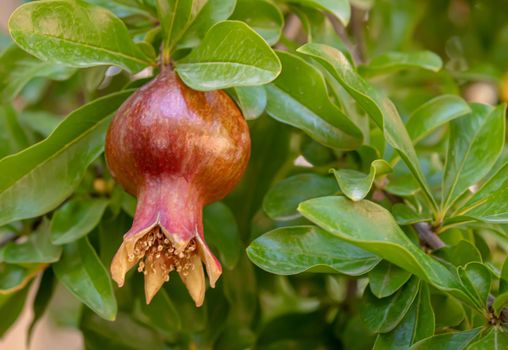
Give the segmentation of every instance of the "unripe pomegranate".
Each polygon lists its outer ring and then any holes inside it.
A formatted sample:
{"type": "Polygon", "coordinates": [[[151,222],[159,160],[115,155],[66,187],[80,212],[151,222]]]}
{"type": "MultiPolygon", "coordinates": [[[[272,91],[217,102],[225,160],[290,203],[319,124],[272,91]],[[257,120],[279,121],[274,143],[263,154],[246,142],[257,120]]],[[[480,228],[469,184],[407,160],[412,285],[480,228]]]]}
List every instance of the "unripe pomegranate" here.
{"type": "Polygon", "coordinates": [[[203,231],[202,210],[205,205],[219,200],[226,196],[239,181],[247,165],[250,152],[250,141],[247,124],[234,102],[222,91],[198,92],[187,87],[170,68],[166,67],[155,79],[135,92],[119,109],[109,127],[106,139],[106,159],[112,175],[126,191],[137,197],[138,202],[132,227],[124,236],[124,241],[113,259],[111,267],[112,278],[122,287],[127,271],[138,263],[138,271],[145,274],[145,296],[148,304],[168,278],[171,271],[177,271],[198,307],[204,302],[205,280],[202,262],[205,266],[211,286],[215,284],[222,271],[221,265],[206,244],[203,231]]]}

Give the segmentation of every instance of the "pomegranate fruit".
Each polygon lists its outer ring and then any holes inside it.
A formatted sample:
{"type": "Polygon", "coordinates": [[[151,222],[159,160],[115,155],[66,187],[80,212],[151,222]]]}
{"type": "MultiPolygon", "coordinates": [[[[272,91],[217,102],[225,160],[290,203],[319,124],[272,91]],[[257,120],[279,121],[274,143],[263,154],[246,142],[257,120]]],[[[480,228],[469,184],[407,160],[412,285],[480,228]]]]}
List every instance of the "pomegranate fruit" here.
{"type": "Polygon", "coordinates": [[[125,273],[138,263],[138,271],[144,273],[146,302],[149,302],[168,278],[171,271],[177,271],[197,306],[203,303],[206,286],[203,267],[204,263],[210,284],[213,288],[222,271],[221,265],[206,244],[203,231],[202,212],[204,205],[220,200],[228,194],[238,182],[247,165],[250,152],[250,138],[246,122],[236,105],[223,91],[200,92],[188,88],[170,68],[166,67],[154,80],[139,89],[120,107],[108,129],[105,152],[107,163],[112,175],[123,188],[138,199],[134,220],[112,262],[111,269],[112,276],[121,288],[124,283],[125,273]]]}

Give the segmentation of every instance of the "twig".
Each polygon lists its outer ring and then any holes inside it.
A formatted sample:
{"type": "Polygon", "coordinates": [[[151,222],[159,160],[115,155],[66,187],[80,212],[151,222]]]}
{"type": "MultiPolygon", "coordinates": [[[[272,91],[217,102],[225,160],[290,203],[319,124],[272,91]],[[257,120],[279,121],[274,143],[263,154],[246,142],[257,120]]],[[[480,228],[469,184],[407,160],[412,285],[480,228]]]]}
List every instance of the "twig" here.
{"type": "Polygon", "coordinates": [[[421,222],[413,225],[413,226],[418,233],[421,242],[422,242],[426,245],[432,249],[439,249],[445,247],[446,245],[439,237],[436,233],[434,233],[430,224],[426,222],[421,222]]]}

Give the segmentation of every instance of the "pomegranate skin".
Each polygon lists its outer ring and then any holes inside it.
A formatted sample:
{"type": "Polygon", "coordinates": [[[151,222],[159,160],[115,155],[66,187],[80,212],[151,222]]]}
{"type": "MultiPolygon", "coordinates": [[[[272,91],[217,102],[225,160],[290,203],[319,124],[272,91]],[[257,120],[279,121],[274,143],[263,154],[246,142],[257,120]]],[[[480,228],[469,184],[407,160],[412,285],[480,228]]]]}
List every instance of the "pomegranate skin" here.
{"type": "Polygon", "coordinates": [[[145,295],[149,303],[173,270],[178,272],[197,305],[201,305],[204,299],[205,288],[202,261],[205,265],[212,288],[221,273],[221,266],[206,244],[203,231],[202,216],[203,206],[224,198],[239,181],[247,166],[250,153],[250,140],[247,123],[234,102],[222,91],[198,92],[187,87],[171,69],[167,68],[157,77],[134,93],[118,110],[107,132],[105,153],[108,166],[114,179],[128,192],[139,199],[132,227],[124,236],[124,241],[113,260],[111,268],[113,279],[122,287],[127,271],[139,262],[138,271],[145,273],[145,295]]]}

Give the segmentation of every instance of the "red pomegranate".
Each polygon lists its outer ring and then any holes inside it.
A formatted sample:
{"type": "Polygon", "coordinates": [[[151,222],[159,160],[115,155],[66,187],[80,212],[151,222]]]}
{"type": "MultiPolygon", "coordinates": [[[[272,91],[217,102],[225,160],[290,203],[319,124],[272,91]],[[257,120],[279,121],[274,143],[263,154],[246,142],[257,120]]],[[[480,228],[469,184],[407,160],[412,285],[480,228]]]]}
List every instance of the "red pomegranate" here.
{"type": "Polygon", "coordinates": [[[250,152],[250,139],[246,122],[236,105],[223,91],[200,92],[188,88],[169,67],[152,81],[138,90],[121,106],[109,127],[106,139],[106,160],[112,175],[129,193],[137,197],[138,202],[132,227],[124,236],[124,241],[113,259],[111,267],[112,276],[121,288],[124,283],[125,273],[138,263],[138,270],[145,274],[145,296],[148,304],[168,278],[171,271],[177,271],[198,307],[203,303],[206,286],[202,262],[205,266],[211,286],[215,284],[222,271],[220,264],[205,243],[202,220],[202,210],[205,205],[219,200],[226,196],[239,181],[247,165],[250,152]]]}

